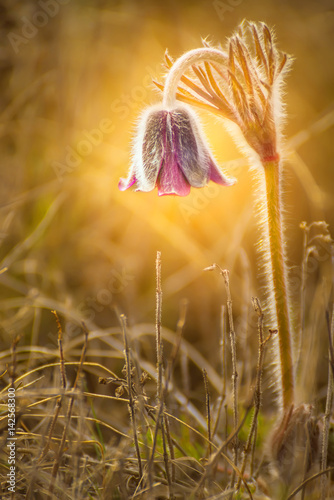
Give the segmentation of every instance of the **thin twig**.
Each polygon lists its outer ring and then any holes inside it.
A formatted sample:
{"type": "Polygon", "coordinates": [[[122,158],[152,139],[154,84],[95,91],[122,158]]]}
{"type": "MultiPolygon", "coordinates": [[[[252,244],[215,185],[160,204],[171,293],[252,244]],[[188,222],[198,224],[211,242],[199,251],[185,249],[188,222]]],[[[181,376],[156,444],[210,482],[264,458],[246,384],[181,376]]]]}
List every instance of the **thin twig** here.
{"type": "Polygon", "coordinates": [[[302,490],[303,487],[312,481],[316,479],[322,475],[325,474],[329,473],[334,471],[334,467],[329,467],[331,468],[328,468],[315,474],[308,478],[302,483],[288,496],[286,500],[291,500],[298,492],[302,490]]]}
{"type": "Polygon", "coordinates": [[[306,278],[306,269],[308,256],[307,253],[308,239],[309,229],[305,221],[300,224],[300,227],[303,231],[303,253],[301,269],[301,276],[300,299],[300,308],[299,329],[297,341],[297,347],[296,351],[297,361],[296,366],[297,372],[300,362],[300,358],[302,350],[302,341],[304,333],[305,325],[305,300],[306,278]]]}
{"type": "MultiPolygon", "coordinates": [[[[74,401],[74,395],[70,397],[65,420],[66,421],[62,436],[56,456],[54,461],[51,475],[51,479],[49,489],[50,494],[54,494],[53,493],[55,482],[60,465],[61,460],[64,450],[66,439],[67,433],[70,425],[74,401]]],[[[88,337],[88,333],[85,328],[85,338],[77,373],[72,389],[72,393],[77,389],[77,385],[82,371],[86,353],[87,349],[88,337]]],[[[60,323],[58,319],[58,335],[60,331],[60,340],[62,340],[62,331],[60,323]]],[[[64,377],[65,367],[64,363],[64,359],[62,359],[61,366],[64,370],[62,380],[67,380],[64,377]]],[[[54,312],[57,320],[58,317],[56,312],[54,312]]],[[[61,346],[62,348],[62,342],[60,341],[61,346]]]]}
{"type": "Polygon", "coordinates": [[[223,452],[224,449],[229,443],[234,441],[240,430],[243,426],[249,412],[250,408],[251,407],[247,408],[244,416],[238,428],[235,428],[229,437],[222,444],[211,456],[209,460],[204,473],[198,483],[194,492],[194,499],[197,493],[202,491],[205,482],[209,476],[215,472],[220,456],[222,456],[227,463],[231,466],[233,470],[241,479],[248,493],[250,498],[253,499],[252,494],[248,486],[246,481],[242,477],[240,471],[233,461],[230,460],[223,452]]]}
{"type": "Polygon", "coordinates": [[[10,378],[10,387],[14,389],[15,388],[16,370],[17,361],[16,354],[17,345],[20,340],[22,336],[23,335],[18,335],[13,338],[11,345],[11,366],[7,368],[8,370],[8,374],[10,378]]]}
{"type": "Polygon", "coordinates": [[[211,421],[210,400],[210,394],[209,390],[207,373],[205,369],[203,369],[203,375],[205,391],[206,399],[206,407],[207,425],[208,441],[209,439],[208,449],[208,453],[209,457],[212,453],[211,434],[211,421]]]}
{"type": "Polygon", "coordinates": [[[127,330],[126,317],[122,314],[120,318],[122,328],[124,344],[124,350],[125,364],[126,378],[128,390],[129,400],[129,409],[131,424],[132,424],[133,436],[136,452],[138,463],[139,479],[139,483],[142,479],[143,473],[141,458],[137,433],[136,417],[135,408],[135,402],[133,394],[132,381],[130,351],[127,335],[127,330]]]}
{"type": "Polygon", "coordinates": [[[227,369],[226,360],[226,310],[224,305],[222,306],[221,315],[220,342],[220,354],[222,374],[223,383],[222,386],[221,394],[219,398],[219,403],[214,426],[212,434],[212,438],[214,437],[217,431],[219,424],[221,412],[226,396],[226,367],[227,369]]]}
{"type": "MultiPolygon", "coordinates": [[[[175,358],[178,353],[182,337],[183,329],[185,324],[188,301],[183,299],[180,304],[180,312],[179,319],[177,323],[176,333],[178,341],[177,340],[176,347],[172,354],[174,357],[172,361],[172,365],[176,364],[175,363],[175,358]]],[[[176,473],[175,463],[174,444],[173,440],[171,436],[170,431],[169,418],[164,411],[164,426],[166,431],[167,441],[169,449],[171,462],[171,473],[172,471],[171,477],[172,483],[175,483],[176,473]]]]}
{"type": "MultiPolygon", "coordinates": [[[[309,469],[310,459],[312,459],[312,454],[311,437],[310,432],[311,434],[310,426],[311,428],[311,421],[307,421],[305,425],[306,441],[306,443],[304,455],[303,474],[303,478],[302,482],[304,482],[307,478],[307,473],[309,469]]],[[[302,489],[301,496],[301,500],[305,500],[306,485],[304,485],[302,489]]]]}
{"type": "MultiPolygon", "coordinates": [[[[245,446],[243,460],[241,468],[241,476],[240,476],[236,487],[239,488],[241,483],[241,478],[245,471],[247,463],[248,455],[251,450],[252,444],[255,440],[257,432],[258,418],[262,401],[262,383],[263,367],[265,350],[265,346],[272,336],[272,335],[278,331],[270,331],[268,336],[264,341],[263,334],[263,312],[258,298],[252,298],[253,307],[258,316],[258,329],[259,347],[258,352],[257,375],[254,396],[254,413],[253,415],[249,433],[245,446]]],[[[251,463],[251,469],[253,469],[253,463],[251,463]]]]}
{"type": "Polygon", "coordinates": [[[163,449],[163,456],[167,481],[168,486],[169,490],[169,496],[170,500],[174,500],[173,487],[173,485],[169,468],[169,458],[167,450],[167,442],[165,423],[165,419],[162,419],[161,424],[161,430],[163,449]]]}
{"type": "MultiPolygon", "coordinates": [[[[223,277],[227,296],[227,308],[229,321],[230,333],[232,364],[232,392],[233,406],[234,428],[235,430],[238,426],[239,421],[238,410],[238,376],[237,365],[236,342],[236,337],[234,327],[232,305],[232,301],[229,282],[229,270],[224,270],[218,265],[214,263],[213,265],[204,270],[218,270],[223,277]]],[[[238,464],[238,448],[239,444],[237,435],[236,435],[234,444],[233,459],[236,468],[238,464]]],[[[235,472],[233,468],[231,480],[231,487],[233,486],[235,479],[235,472]]]]}
{"type": "MultiPolygon", "coordinates": [[[[179,321],[178,336],[177,341],[174,346],[167,367],[164,387],[160,398],[159,403],[158,411],[156,417],[156,424],[154,432],[151,454],[148,465],[148,473],[150,488],[153,487],[152,474],[153,464],[155,451],[156,447],[159,428],[161,426],[163,434],[165,432],[164,425],[163,414],[164,416],[165,403],[169,388],[169,385],[175,364],[176,359],[180,348],[182,331],[185,319],[185,309],[183,315],[179,321]]],[[[168,474],[168,463],[166,473],[168,474]]]]}
{"type": "Polygon", "coordinates": [[[54,315],[56,320],[58,332],[58,345],[60,357],[60,364],[61,386],[64,391],[65,390],[67,385],[66,372],[65,367],[64,354],[62,338],[63,340],[63,334],[61,324],[57,313],[54,309],[53,311],[51,311],[54,315]]]}
{"type": "MultiPolygon", "coordinates": [[[[333,380],[334,378],[334,353],[333,340],[331,332],[332,328],[331,324],[330,317],[328,310],[326,310],[326,318],[328,335],[329,347],[329,361],[332,372],[333,380]]],[[[333,317],[332,320],[333,322],[333,317]]]]}
{"type": "MultiPolygon", "coordinates": [[[[61,385],[63,392],[66,390],[66,371],[65,366],[64,353],[62,341],[63,334],[61,324],[59,319],[58,314],[55,310],[50,311],[55,317],[56,322],[57,326],[58,337],[59,359],[60,376],[61,380],[61,385]]],[[[37,463],[40,463],[47,453],[50,447],[51,442],[53,434],[60,412],[62,405],[63,400],[63,396],[59,396],[56,401],[55,410],[49,429],[46,442],[43,448],[37,461],[37,463]]]]}
{"type": "MultiPolygon", "coordinates": [[[[327,393],[325,413],[323,420],[322,446],[321,461],[321,471],[324,471],[327,467],[328,442],[329,436],[329,429],[330,419],[332,411],[333,401],[333,385],[334,387],[333,376],[331,366],[331,361],[330,359],[328,366],[328,378],[327,393]]],[[[326,491],[328,482],[326,474],[324,474],[321,479],[321,500],[325,500],[326,496],[326,491]]],[[[328,333],[329,337],[329,344],[333,346],[334,336],[334,305],[332,311],[332,316],[331,327],[328,333]]],[[[331,358],[331,353],[329,347],[329,357],[331,358]]]]}
{"type": "MultiPolygon", "coordinates": [[[[236,337],[234,329],[233,315],[232,310],[232,302],[230,289],[229,282],[229,272],[226,270],[222,270],[221,272],[224,278],[226,291],[227,295],[227,308],[229,321],[230,331],[231,352],[232,358],[232,388],[233,404],[234,424],[234,428],[237,428],[239,423],[238,406],[238,378],[237,365],[236,342],[236,337]]],[[[237,434],[235,439],[234,458],[234,462],[237,467],[238,463],[238,436],[237,434]]],[[[233,485],[234,477],[231,481],[231,486],[233,485]]]]}
{"type": "Polygon", "coordinates": [[[163,368],[163,355],[162,351],[161,330],[162,301],[161,273],[161,253],[157,251],[156,266],[156,345],[157,367],[157,402],[159,402],[161,397],[162,388],[163,368]]]}
{"type": "Polygon", "coordinates": [[[152,489],[153,485],[152,471],[159,427],[162,426],[161,417],[163,411],[162,390],[163,368],[162,339],[161,341],[161,326],[162,304],[161,270],[161,254],[158,250],[156,260],[156,336],[156,347],[157,369],[157,386],[156,403],[158,408],[152,446],[151,455],[148,464],[148,472],[149,488],[152,489]]]}
{"type": "Polygon", "coordinates": [[[171,484],[175,484],[176,474],[175,461],[174,444],[172,436],[171,436],[169,419],[165,412],[164,415],[164,427],[166,434],[167,442],[170,455],[171,467],[171,484]]]}

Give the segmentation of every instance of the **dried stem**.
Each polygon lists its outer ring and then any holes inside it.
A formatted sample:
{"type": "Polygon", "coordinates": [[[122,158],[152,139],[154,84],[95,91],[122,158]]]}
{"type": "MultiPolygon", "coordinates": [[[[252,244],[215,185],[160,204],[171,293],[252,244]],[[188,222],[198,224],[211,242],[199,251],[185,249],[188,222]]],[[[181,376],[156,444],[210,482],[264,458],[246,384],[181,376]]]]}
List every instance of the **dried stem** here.
{"type": "MultiPolygon", "coordinates": [[[[303,472],[303,478],[302,482],[304,482],[307,478],[307,473],[309,469],[311,460],[312,460],[312,451],[311,438],[312,426],[310,421],[308,421],[305,426],[306,439],[306,443],[304,455],[303,472]]],[[[301,500],[305,500],[306,485],[304,485],[302,489],[301,496],[301,500]]]]}
{"type": "MultiPolygon", "coordinates": [[[[169,388],[169,383],[170,383],[175,363],[180,347],[182,336],[182,332],[185,321],[186,309],[186,302],[181,307],[181,313],[177,328],[178,336],[169,360],[166,372],[165,383],[159,401],[158,411],[156,417],[156,425],[155,427],[151,454],[148,465],[148,472],[150,488],[152,488],[152,471],[155,451],[156,447],[159,428],[161,426],[163,437],[163,443],[167,427],[169,431],[169,425],[165,426],[165,417],[167,417],[164,412],[165,408],[165,403],[169,388]]],[[[168,462],[168,457],[164,443],[163,445],[164,447],[165,463],[167,479],[170,489],[170,495],[172,499],[173,497],[172,484],[170,480],[168,462]]],[[[167,434],[168,442],[173,443],[171,436],[167,434]]],[[[175,470],[172,465],[172,475],[175,476],[175,470]]],[[[169,448],[172,449],[171,443],[169,448]]]]}
{"type": "MultiPolygon", "coordinates": [[[[233,406],[234,426],[235,430],[238,426],[239,421],[238,408],[238,378],[237,365],[236,342],[236,337],[234,329],[233,315],[232,310],[232,301],[229,283],[229,271],[225,270],[221,270],[221,273],[224,278],[225,285],[227,296],[227,308],[229,321],[230,333],[231,350],[232,362],[232,390],[233,406]]],[[[238,464],[238,435],[236,434],[234,445],[234,453],[233,458],[235,466],[239,465],[238,464]]],[[[234,470],[233,472],[231,482],[231,487],[234,482],[234,470]]]]}
{"type": "Polygon", "coordinates": [[[64,391],[66,389],[67,383],[65,365],[63,346],[62,340],[63,338],[63,334],[61,325],[57,312],[53,310],[54,311],[50,311],[54,314],[56,320],[58,332],[58,345],[60,357],[60,364],[61,386],[64,391]]]}
{"type": "MultiPolygon", "coordinates": [[[[234,327],[232,305],[232,301],[229,283],[229,270],[223,270],[217,263],[205,269],[205,271],[210,271],[216,269],[223,275],[227,297],[227,308],[229,321],[230,333],[232,364],[232,389],[233,407],[234,429],[238,427],[239,420],[238,411],[238,377],[237,366],[236,343],[236,337],[234,327]]],[[[237,433],[234,444],[233,459],[236,468],[238,464],[238,437],[237,433]]],[[[233,486],[235,478],[235,471],[233,470],[231,481],[231,486],[233,486]]]]}
{"type": "Polygon", "coordinates": [[[306,485],[325,474],[331,473],[334,471],[334,467],[330,467],[311,476],[301,483],[286,499],[286,500],[290,500],[296,496],[306,485]]]}
{"type": "MultiPolygon", "coordinates": [[[[163,419],[162,418],[161,425],[162,442],[163,446],[163,456],[165,467],[166,476],[169,490],[169,496],[170,500],[174,499],[173,489],[173,485],[169,468],[169,458],[167,448],[167,441],[165,424],[165,420],[163,419]]],[[[158,423],[156,428],[158,429],[158,423]]]]}
{"type": "MultiPolygon", "coordinates": [[[[66,438],[71,421],[72,414],[74,401],[74,395],[69,397],[69,402],[65,419],[65,425],[62,436],[56,456],[54,462],[51,475],[51,479],[49,489],[50,494],[53,494],[54,487],[57,474],[60,466],[61,460],[64,450],[66,438]]],[[[80,360],[77,373],[72,389],[72,394],[76,391],[78,382],[82,371],[86,353],[87,349],[88,337],[88,333],[86,327],[84,327],[85,333],[85,338],[80,360]]],[[[58,337],[60,346],[60,350],[61,356],[63,356],[62,341],[62,331],[59,319],[57,313],[54,311],[58,327],[58,337]]],[[[60,365],[62,370],[63,365],[62,378],[63,384],[66,378],[64,378],[65,370],[64,358],[62,357],[60,365]]]]}
{"type": "MultiPolygon", "coordinates": [[[[328,352],[329,352],[328,375],[327,395],[326,402],[325,414],[323,418],[322,448],[321,459],[321,471],[324,471],[327,467],[328,442],[329,436],[329,427],[333,404],[333,391],[334,385],[332,369],[331,363],[332,361],[331,357],[332,355],[331,351],[329,347],[328,352]]],[[[321,479],[321,500],[325,500],[328,481],[327,475],[324,474],[321,479]]],[[[331,326],[328,332],[329,340],[329,345],[332,346],[334,341],[334,307],[333,305],[332,314],[331,326]]]]}
{"type": "MultiPolygon", "coordinates": [[[[60,365],[59,363],[60,368],[61,386],[63,391],[67,390],[66,389],[66,375],[64,355],[62,342],[62,338],[63,334],[61,324],[58,315],[56,311],[51,311],[55,317],[57,326],[58,334],[58,342],[60,365]]],[[[59,396],[56,401],[55,410],[49,429],[48,434],[47,440],[44,447],[39,456],[37,463],[40,463],[47,453],[49,449],[53,434],[59,415],[62,405],[63,396],[59,396]]]]}
{"type": "MultiPolygon", "coordinates": [[[[166,434],[168,449],[169,449],[171,465],[171,476],[169,475],[171,481],[171,485],[175,484],[176,477],[175,460],[174,445],[172,437],[170,431],[169,419],[165,412],[163,418],[164,422],[164,429],[166,434]]],[[[172,492],[172,488],[173,487],[169,486],[171,495],[170,493],[171,498],[173,496],[172,492]]],[[[167,461],[166,468],[166,475],[168,471],[168,463],[167,461]]]]}
{"type": "MultiPolygon", "coordinates": [[[[194,499],[198,493],[202,492],[205,482],[211,475],[215,473],[221,455],[227,463],[232,467],[234,474],[237,474],[241,479],[251,499],[253,498],[250,490],[245,480],[243,479],[239,470],[233,461],[230,460],[223,452],[224,449],[229,443],[234,441],[240,430],[243,426],[248,414],[250,408],[247,408],[244,416],[238,427],[234,429],[232,433],[210,457],[204,473],[198,483],[194,492],[194,499]]],[[[231,493],[233,493],[234,489],[231,489],[231,493]]]]}
{"type": "Polygon", "coordinates": [[[11,365],[8,369],[8,374],[10,378],[10,386],[11,388],[15,388],[16,370],[17,360],[16,355],[16,351],[17,345],[21,338],[21,335],[18,335],[13,338],[11,345],[11,365]]]}
{"type": "Polygon", "coordinates": [[[124,349],[125,365],[126,377],[129,399],[129,409],[131,424],[132,424],[133,436],[137,458],[138,464],[139,477],[139,481],[142,481],[143,472],[138,440],[136,420],[135,406],[135,402],[133,394],[132,383],[131,365],[130,350],[127,335],[127,330],[126,317],[122,314],[120,318],[122,328],[124,344],[124,349]]]}
{"type": "MultiPolygon", "coordinates": [[[[177,354],[179,350],[182,337],[183,329],[185,324],[188,301],[184,299],[180,304],[180,312],[179,319],[177,323],[176,334],[178,339],[172,354],[172,358],[170,361],[171,365],[167,374],[168,377],[171,377],[173,367],[175,363],[177,354]],[[171,372],[169,375],[169,370],[171,372]]],[[[166,432],[168,445],[170,454],[171,464],[171,475],[172,483],[175,483],[176,475],[175,461],[174,446],[173,440],[170,433],[169,419],[165,412],[164,414],[164,424],[166,432]]]]}
{"type": "MultiPolygon", "coordinates": [[[[239,488],[241,483],[241,477],[243,477],[246,467],[249,453],[250,453],[253,443],[255,448],[255,441],[257,433],[258,417],[260,411],[262,400],[262,383],[263,367],[265,351],[265,346],[272,336],[277,331],[270,331],[268,336],[264,341],[263,334],[263,312],[258,298],[253,298],[252,300],[254,309],[258,316],[258,331],[259,347],[258,352],[257,375],[254,396],[254,413],[253,415],[249,433],[245,447],[242,465],[240,470],[241,474],[236,487],[239,488]]],[[[251,463],[251,470],[253,470],[253,463],[251,463]]]]}
{"type": "Polygon", "coordinates": [[[302,342],[305,326],[305,297],[307,272],[307,263],[309,254],[307,250],[308,244],[308,237],[309,229],[305,222],[300,224],[300,227],[303,231],[303,255],[301,269],[301,278],[300,301],[300,308],[299,329],[297,341],[296,354],[296,372],[298,372],[300,362],[300,358],[302,350],[302,342]]]}
{"type": "Polygon", "coordinates": [[[159,402],[161,397],[162,386],[163,370],[163,357],[161,335],[161,325],[162,303],[161,271],[161,253],[157,251],[156,266],[156,345],[157,367],[157,402],[159,402]]]}
{"type": "MultiPolygon", "coordinates": [[[[164,453],[165,464],[167,479],[170,488],[171,490],[171,481],[169,473],[169,468],[167,451],[165,439],[165,431],[163,419],[162,419],[164,407],[164,399],[166,392],[162,390],[163,372],[163,349],[161,335],[162,296],[161,277],[161,253],[158,250],[156,260],[156,346],[157,368],[157,394],[156,398],[157,406],[157,412],[156,421],[150,459],[149,458],[148,469],[149,486],[151,490],[153,486],[153,478],[152,480],[154,458],[159,428],[161,427],[164,453]]],[[[168,384],[168,380],[166,378],[166,384],[168,384]]]]}
{"type": "Polygon", "coordinates": [[[212,434],[212,438],[214,437],[217,431],[219,423],[221,412],[226,396],[226,371],[227,367],[226,360],[227,362],[226,355],[226,310],[223,304],[221,312],[220,345],[220,355],[222,371],[222,377],[223,381],[221,394],[219,398],[219,403],[217,413],[213,430],[212,434]]]}
{"type": "Polygon", "coordinates": [[[210,456],[212,452],[211,433],[211,422],[210,401],[210,395],[208,383],[207,373],[205,369],[203,369],[203,375],[205,391],[206,399],[206,410],[207,424],[208,442],[209,440],[208,447],[208,455],[210,456]]]}

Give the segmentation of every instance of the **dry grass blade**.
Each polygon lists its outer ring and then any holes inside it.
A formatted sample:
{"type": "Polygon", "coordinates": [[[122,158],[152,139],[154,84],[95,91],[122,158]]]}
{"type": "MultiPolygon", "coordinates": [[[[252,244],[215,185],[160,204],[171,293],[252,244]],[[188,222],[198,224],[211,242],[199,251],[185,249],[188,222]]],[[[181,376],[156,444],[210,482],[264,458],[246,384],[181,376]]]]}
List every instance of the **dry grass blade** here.
{"type": "Polygon", "coordinates": [[[27,238],[15,246],[0,263],[0,267],[10,268],[12,264],[18,260],[22,254],[32,247],[41,237],[51,223],[64,200],[64,195],[60,194],[50,206],[41,220],[33,231],[29,235],[27,238]]]}
{"type": "Polygon", "coordinates": [[[221,393],[219,399],[219,404],[218,408],[215,422],[212,434],[212,437],[214,437],[217,431],[221,414],[221,413],[226,396],[226,377],[227,367],[226,344],[226,309],[223,304],[221,311],[221,316],[220,339],[220,355],[222,375],[222,386],[221,393]]]}
{"type": "MultiPolygon", "coordinates": [[[[171,437],[169,429],[168,415],[165,411],[165,404],[171,378],[178,352],[180,347],[182,331],[184,326],[186,313],[186,303],[182,303],[180,317],[177,327],[178,337],[167,366],[164,388],[160,385],[159,392],[157,389],[157,401],[158,409],[155,421],[156,422],[150,459],[148,465],[148,474],[150,490],[153,488],[153,466],[159,428],[161,428],[164,455],[165,469],[169,491],[170,499],[174,498],[173,490],[174,490],[172,479],[175,475],[175,470],[172,465],[172,477],[169,471],[169,459],[167,451],[167,442],[169,448],[172,460],[174,460],[173,446],[174,442],[171,437]]],[[[161,255],[158,251],[156,262],[156,333],[157,355],[157,370],[158,368],[157,380],[161,377],[161,383],[162,385],[163,365],[162,352],[163,348],[161,336],[161,300],[162,296],[161,283],[161,255]]]]}
{"type": "Polygon", "coordinates": [[[334,467],[331,467],[326,469],[315,474],[308,478],[296,488],[293,491],[287,498],[286,500],[290,500],[296,496],[306,485],[318,478],[324,474],[326,474],[330,473],[334,471],[334,467]]]}
{"type": "Polygon", "coordinates": [[[7,371],[10,378],[10,387],[14,389],[15,387],[16,376],[17,362],[17,345],[21,338],[21,335],[18,335],[13,338],[11,345],[11,365],[7,367],[7,371]]]}
{"type": "Polygon", "coordinates": [[[161,253],[157,251],[156,266],[156,346],[157,368],[157,401],[161,400],[162,387],[163,371],[163,347],[161,337],[161,325],[162,303],[161,273],[161,253]]]}
{"type": "MultiPolygon", "coordinates": [[[[234,328],[233,316],[232,307],[232,301],[229,283],[229,273],[227,270],[223,270],[219,269],[224,279],[225,286],[227,295],[227,308],[229,321],[232,362],[232,388],[233,406],[234,424],[234,428],[238,427],[239,420],[238,405],[238,378],[237,365],[236,342],[236,338],[234,328]]],[[[238,436],[236,435],[234,446],[234,463],[237,467],[238,463],[238,436]]],[[[234,478],[232,474],[231,487],[233,484],[234,478]]]]}
{"type": "Polygon", "coordinates": [[[228,438],[211,456],[206,467],[205,471],[197,485],[197,486],[194,492],[195,498],[198,493],[202,491],[205,482],[210,476],[214,474],[217,467],[220,456],[232,467],[233,473],[240,477],[248,493],[250,498],[253,499],[252,493],[251,492],[246,481],[243,479],[240,471],[233,461],[229,459],[227,455],[223,453],[224,448],[231,442],[233,442],[244,424],[250,409],[250,407],[246,409],[244,417],[240,423],[238,428],[235,428],[228,438]]]}
{"type": "Polygon", "coordinates": [[[206,406],[207,426],[208,439],[209,443],[208,450],[208,455],[210,456],[212,452],[211,435],[211,418],[210,399],[210,395],[208,382],[207,373],[205,369],[203,369],[203,375],[205,391],[206,399],[206,406]]]}
{"type": "MultiPolygon", "coordinates": [[[[332,369],[332,355],[330,346],[332,346],[334,341],[334,306],[333,304],[332,313],[332,319],[329,331],[328,330],[329,342],[329,348],[328,377],[327,392],[325,413],[323,419],[322,445],[321,458],[321,471],[324,471],[327,467],[328,445],[329,435],[329,431],[330,419],[332,415],[333,401],[333,393],[334,383],[332,369]]],[[[321,500],[325,500],[327,496],[328,477],[324,474],[321,479],[321,500]]]]}
{"type": "Polygon", "coordinates": [[[132,381],[132,370],[131,365],[130,350],[127,336],[127,332],[126,317],[121,314],[120,319],[123,333],[124,345],[125,370],[127,386],[129,398],[129,408],[130,418],[132,426],[133,436],[138,464],[139,480],[139,484],[142,480],[143,472],[141,458],[140,454],[138,438],[137,433],[136,416],[135,409],[135,403],[133,394],[132,381]]]}
{"type": "Polygon", "coordinates": [[[67,382],[65,366],[64,354],[63,345],[63,333],[60,321],[58,315],[56,311],[51,311],[53,315],[54,314],[56,321],[58,333],[58,344],[60,359],[60,364],[61,386],[64,391],[65,390],[67,385],[67,382]]]}
{"type": "MultiPolygon", "coordinates": [[[[179,319],[177,323],[177,341],[175,345],[170,359],[169,364],[167,375],[170,378],[174,367],[179,350],[181,342],[184,325],[185,325],[188,302],[187,300],[182,300],[180,306],[180,314],[179,319]]],[[[176,475],[175,462],[174,445],[174,441],[171,436],[170,429],[169,418],[165,411],[164,414],[164,423],[170,455],[171,463],[171,480],[173,485],[175,483],[176,475]]]]}
{"type": "Polygon", "coordinates": [[[326,318],[328,335],[329,351],[329,361],[333,379],[334,381],[334,327],[334,318],[333,320],[334,312],[334,305],[333,303],[332,312],[332,321],[330,321],[330,315],[328,310],[326,310],[326,318]]]}
{"type": "MultiPolygon", "coordinates": [[[[229,270],[223,270],[217,263],[212,265],[204,270],[218,270],[218,271],[224,279],[224,281],[227,297],[227,307],[229,323],[232,363],[232,391],[233,407],[234,429],[238,428],[239,417],[238,412],[238,376],[237,365],[236,342],[233,317],[232,302],[229,280],[229,270]]],[[[238,438],[236,434],[234,445],[233,459],[236,468],[238,464],[238,438]]],[[[233,486],[235,478],[235,471],[234,468],[231,480],[231,486],[233,486]]]]}
{"type": "MultiPolygon", "coordinates": [[[[60,370],[61,386],[64,392],[66,389],[67,384],[63,345],[62,338],[63,340],[63,333],[60,321],[58,316],[57,311],[53,310],[52,313],[55,317],[56,322],[57,326],[59,355],[60,361],[59,366],[60,370]]],[[[63,396],[58,396],[56,401],[55,410],[49,429],[48,433],[47,440],[42,450],[38,459],[37,463],[40,463],[46,455],[50,447],[55,427],[58,420],[63,400],[63,396]]]]}
{"type": "MultiPolygon", "coordinates": [[[[259,414],[262,402],[262,383],[263,367],[265,351],[265,346],[275,332],[271,331],[265,340],[263,336],[263,312],[258,298],[253,298],[252,301],[254,310],[258,317],[258,341],[259,345],[258,350],[258,354],[257,373],[254,394],[254,413],[253,415],[249,433],[244,450],[243,462],[240,470],[241,474],[238,479],[237,488],[239,488],[241,483],[241,478],[243,477],[246,467],[249,454],[253,445],[253,449],[255,449],[255,441],[257,433],[258,419],[259,414]]],[[[253,469],[253,459],[251,465],[251,476],[253,469]]]]}
{"type": "Polygon", "coordinates": [[[166,456],[166,448],[164,436],[164,432],[162,418],[164,402],[163,397],[162,382],[163,384],[163,348],[161,336],[161,322],[162,300],[161,273],[161,253],[158,250],[156,260],[156,319],[155,330],[156,352],[156,368],[157,372],[156,377],[157,385],[156,400],[157,408],[157,413],[155,421],[155,426],[151,454],[148,464],[148,478],[150,491],[152,491],[153,485],[153,472],[154,458],[158,435],[159,428],[162,428],[164,452],[166,456]]]}
{"type": "MultiPolygon", "coordinates": [[[[74,396],[70,396],[68,407],[67,409],[65,425],[62,436],[55,459],[53,464],[49,489],[50,494],[52,495],[54,490],[57,475],[61,462],[64,450],[66,439],[70,424],[71,420],[74,401],[74,396]]],[[[88,334],[89,333],[85,332],[85,339],[82,352],[81,358],[76,377],[72,390],[73,393],[76,390],[78,381],[83,368],[83,366],[87,349],[88,338],[88,334]]],[[[60,339],[62,339],[62,335],[60,333],[60,339]]],[[[63,363],[60,365],[64,367],[63,363]]],[[[59,344],[62,344],[61,340],[59,344]]],[[[60,328],[61,331],[61,325],[60,328]]]]}

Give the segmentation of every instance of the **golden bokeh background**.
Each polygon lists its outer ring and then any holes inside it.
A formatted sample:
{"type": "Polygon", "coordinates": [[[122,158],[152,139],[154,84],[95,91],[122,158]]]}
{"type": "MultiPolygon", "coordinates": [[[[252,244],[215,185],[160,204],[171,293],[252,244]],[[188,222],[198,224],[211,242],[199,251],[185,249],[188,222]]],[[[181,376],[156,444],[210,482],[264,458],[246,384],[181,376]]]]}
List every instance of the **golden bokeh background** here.
{"type": "MultiPolygon", "coordinates": [[[[222,169],[239,180],[233,188],[218,188],[215,184],[191,193],[188,198],[158,197],[156,190],[150,193],[120,192],[117,186],[119,178],[127,174],[131,152],[131,142],[137,118],[146,106],[160,101],[151,79],[163,81],[163,58],[166,47],[173,58],[201,45],[201,38],[207,37],[215,44],[223,43],[244,18],[265,22],[275,29],[280,49],[296,58],[286,83],[286,165],[285,179],[288,252],[291,268],[298,279],[302,253],[301,221],[326,220],[332,228],[334,179],[332,127],[333,121],[333,44],[334,22],[333,2],[232,0],[216,1],[141,1],[43,0],[39,1],[1,0],[1,20],[1,121],[1,199],[0,222],[2,267],[7,266],[7,271],[0,275],[1,289],[2,347],[8,349],[12,334],[22,333],[27,343],[56,345],[56,326],[49,309],[58,309],[70,336],[77,332],[69,320],[76,311],[77,317],[102,327],[118,325],[117,313],[124,312],[130,324],[155,321],[155,261],[157,250],[162,252],[163,304],[163,324],[174,330],[178,319],[180,299],[187,298],[189,302],[185,336],[216,364],[221,305],[226,299],[219,275],[202,271],[215,262],[230,272],[237,332],[251,308],[251,296],[263,294],[255,249],[258,233],[253,207],[257,196],[247,162],[217,119],[207,113],[199,112],[209,142],[222,169]]],[[[318,281],[323,263],[309,275],[309,289],[318,281]]],[[[297,286],[293,292],[296,299],[300,290],[297,286]]]]}

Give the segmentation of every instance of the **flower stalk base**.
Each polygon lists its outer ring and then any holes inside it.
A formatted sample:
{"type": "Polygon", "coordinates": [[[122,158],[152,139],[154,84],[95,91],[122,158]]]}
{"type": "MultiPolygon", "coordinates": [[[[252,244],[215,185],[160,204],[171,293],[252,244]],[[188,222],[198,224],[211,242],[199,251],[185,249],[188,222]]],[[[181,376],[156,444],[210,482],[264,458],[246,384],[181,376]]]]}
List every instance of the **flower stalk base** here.
{"type": "Polygon", "coordinates": [[[273,291],[275,302],[275,313],[277,322],[279,349],[280,369],[282,388],[282,395],[283,409],[288,410],[294,402],[294,376],[292,350],[292,336],[291,323],[289,315],[289,299],[285,263],[283,237],[281,197],[280,174],[281,164],[279,159],[262,162],[264,169],[267,199],[267,209],[270,257],[273,291]]]}

